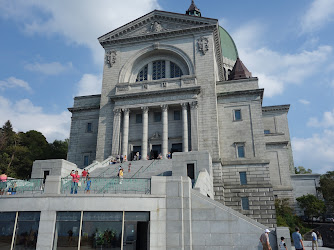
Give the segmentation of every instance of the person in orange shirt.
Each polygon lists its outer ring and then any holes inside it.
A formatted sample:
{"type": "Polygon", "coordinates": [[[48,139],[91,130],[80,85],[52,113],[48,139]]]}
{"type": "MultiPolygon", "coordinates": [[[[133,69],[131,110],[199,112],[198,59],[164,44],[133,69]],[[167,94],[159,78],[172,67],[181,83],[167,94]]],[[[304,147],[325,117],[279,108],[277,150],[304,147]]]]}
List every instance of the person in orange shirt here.
{"type": "Polygon", "coordinates": [[[79,176],[78,171],[75,171],[75,173],[73,169],[70,174],[72,177],[71,193],[72,195],[74,191],[74,194],[77,194],[78,185],[80,178],[80,174],[79,176]]]}

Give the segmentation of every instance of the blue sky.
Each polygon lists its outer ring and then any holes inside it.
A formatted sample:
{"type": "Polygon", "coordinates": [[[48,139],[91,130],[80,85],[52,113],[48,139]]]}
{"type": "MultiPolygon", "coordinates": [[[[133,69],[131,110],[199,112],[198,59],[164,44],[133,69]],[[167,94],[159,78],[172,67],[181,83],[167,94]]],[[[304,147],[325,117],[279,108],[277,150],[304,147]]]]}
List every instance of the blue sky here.
{"type": "MultiPolygon", "coordinates": [[[[103,50],[97,41],[98,37],[122,25],[155,9],[183,13],[190,6],[190,0],[179,1],[173,0],[125,0],[121,1],[109,0],[90,1],[86,0],[59,0],[55,1],[37,0],[0,0],[0,59],[0,125],[4,124],[6,120],[11,120],[16,131],[25,131],[34,129],[42,132],[51,143],[55,139],[64,139],[69,137],[70,121],[71,114],[66,110],[73,105],[73,96],[100,93],[103,62],[103,50]]],[[[288,115],[295,165],[310,168],[319,174],[334,169],[334,91],[334,36],[332,27],[334,23],[334,0],[326,0],[271,1],[263,0],[249,1],[195,0],[204,17],[216,18],[235,40],[241,59],[254,76],[259,77],[259,86],[265,88],[264,105],[292,104],[288,115]]]]}

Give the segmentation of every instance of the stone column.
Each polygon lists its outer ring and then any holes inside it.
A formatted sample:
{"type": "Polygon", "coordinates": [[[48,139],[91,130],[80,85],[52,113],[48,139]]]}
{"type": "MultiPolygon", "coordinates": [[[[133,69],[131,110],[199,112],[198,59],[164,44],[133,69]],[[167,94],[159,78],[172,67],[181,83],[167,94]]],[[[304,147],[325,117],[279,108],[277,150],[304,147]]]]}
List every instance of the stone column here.
{"type": "Polygon", "coordinates": [[[141,155],[142,155],[141,159],[143,160],[147,160],[147,156],[148,136],[148,107],[142,107],[142,121],[143,129],[142,140],[142,144],[141,155]]]}
{"type": "Polygon", "coordinates": [[[183,148],[182,152],[188,152],[188,120],[187,113],[188,103],[183,103],[181,104],[182,108],[182,134],[183,132],[182,148],[183,148]]]}
{"type": "Polygon", "coordinates": [[[198,105],[197,101],[194,101],[190,103],[191,121],[191,150],[193,151],[197,151],[199,150],[198,133],[198,105]]]}
{"type": "Polygon", "coordinates": [[[162,157],[165,158],[168,152],[168,105],[164,104],[166,105],[161,105],[162,111],[162,123],[163,127],[162,136],[162,157]]]}
{"type": "Polygon", "coordinates": [[[129,124],[129,109],[123,109],[124,114],[123,123],[123,133],[122,150],[122,154],[124,158],[128,159],[128,142],[129,124]]]}
{"type": "Polygon", "coordinates": [[[115,157],[115,156],[120,154],[119,150],[120,140],[120,136],[121,114],[121,109],[114,109],[114,113],[113,128],[112,142],[112,146],[111,155],[115,157]]]}

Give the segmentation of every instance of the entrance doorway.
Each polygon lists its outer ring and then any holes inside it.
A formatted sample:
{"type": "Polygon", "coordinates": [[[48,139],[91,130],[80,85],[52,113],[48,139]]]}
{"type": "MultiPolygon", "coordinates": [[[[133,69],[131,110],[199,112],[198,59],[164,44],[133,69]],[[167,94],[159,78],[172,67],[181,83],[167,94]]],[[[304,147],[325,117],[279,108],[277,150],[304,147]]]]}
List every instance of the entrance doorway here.
{"type": "Polygon", "coordinates": [[[159,155],[161,152],[161,144],[157,145],[152,145],[151,156],[152,159],[157,159],[159,155]]]}
{"type": "Polygon", "coordinates": [[[131,160],[139,160],[139,156],[141,155],[141,146],[133,146],[133,150],[131,154],[131,160]],[[137,155],[135,154],[138,153],[137,155]]]}
{"type": "Polygon", "coordinates": [[[123,249],[126,250],[147,250],[148,248],[148,230],[149,222],[147,221],[142,222],[138,221],[125,221],[124,230],[123,249]]]}

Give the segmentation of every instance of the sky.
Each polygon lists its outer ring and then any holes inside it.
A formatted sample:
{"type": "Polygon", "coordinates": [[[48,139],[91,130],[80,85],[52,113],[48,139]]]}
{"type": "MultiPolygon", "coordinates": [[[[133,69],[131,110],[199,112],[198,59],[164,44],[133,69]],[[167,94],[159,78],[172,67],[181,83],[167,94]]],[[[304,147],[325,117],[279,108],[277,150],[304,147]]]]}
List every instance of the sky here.
{"type": "MultiPolygon", "coordinates": [[[[69,137],[71,114],[66,108],[73,106],[73,97],[80,95],[100,94],[101,90],[104,51],[96,38],[155,9],[179,13],[185,13],[190,4],[191,0],[100,0],[96,1],[84,0],[0,0],[0,127],[9,119],[12,123],[15,131],[37,130],[43,133],[50,143],[55,139],[62,140],[69,137]]],[[[219,22],[232,36],[237,46],[240,58],[253,75],[259,78],[259,86],[265,88],[263,106],[291,104],[288,117],[295,166],[303,166],[321,174],[334,169],[334,34],[333,30],[334,18],[334,0],[300,0],[296,1],[238,0],[233,1],[217,0],[195,0],[195,4],[200,8],[203,17],[217,18],[219,22]]]]}

